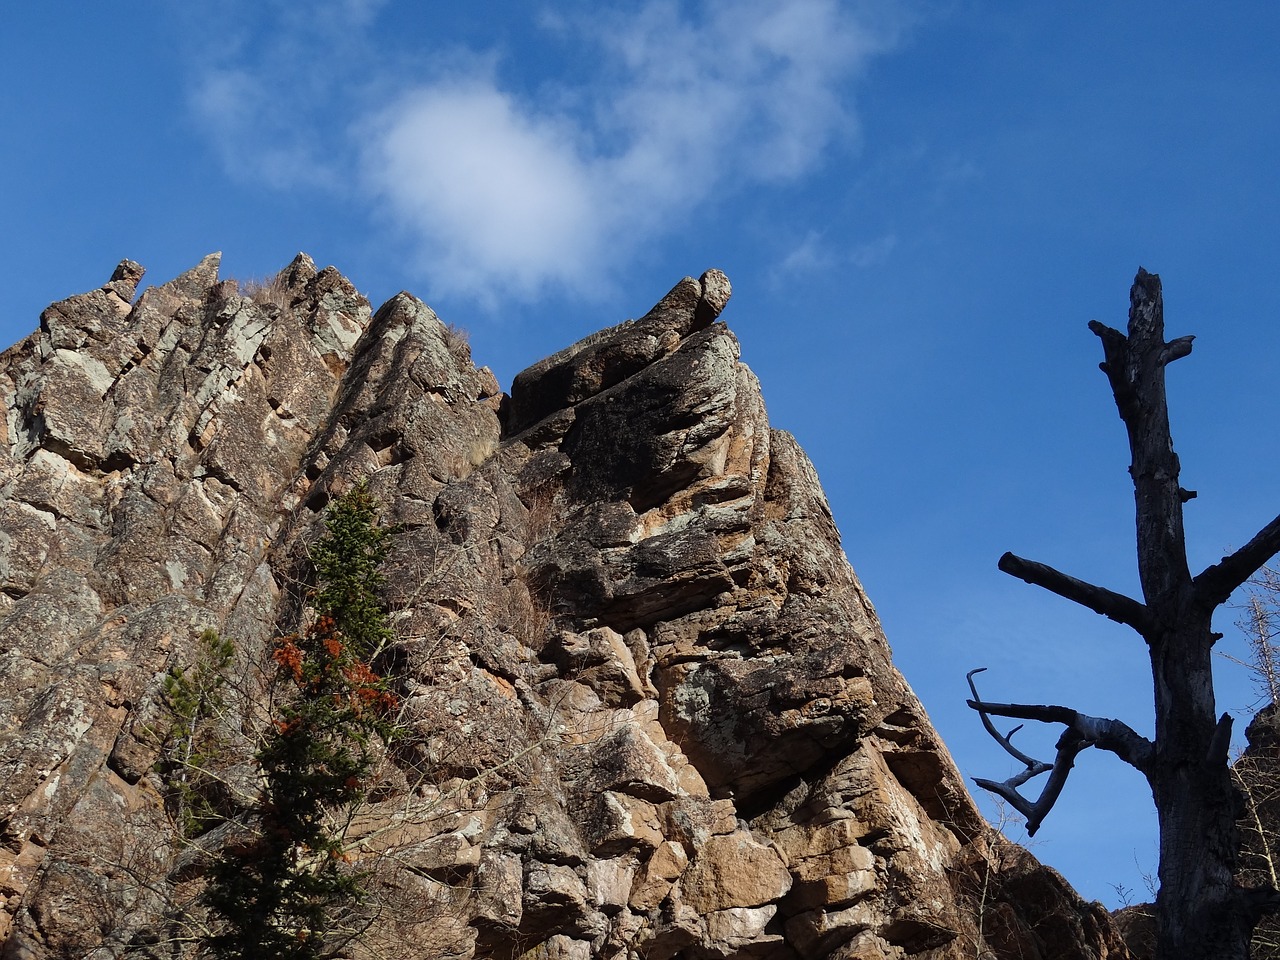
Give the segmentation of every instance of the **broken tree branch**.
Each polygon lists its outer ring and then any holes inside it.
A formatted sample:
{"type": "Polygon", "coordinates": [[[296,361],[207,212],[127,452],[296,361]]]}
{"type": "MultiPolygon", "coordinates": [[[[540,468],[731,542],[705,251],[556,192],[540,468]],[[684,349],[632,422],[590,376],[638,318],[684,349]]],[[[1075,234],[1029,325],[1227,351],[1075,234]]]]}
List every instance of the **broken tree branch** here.
{"type": "Polygon", "coordinates": [[[1206,765],[1213,766],[1218,765],[1225,766],[1229,764],[1229,752],[1233,720],[1230,713],[1224,712],[1220,717],[1216,726],[1207,751],[1205,761],[1206,765]]]}
{"type": "Polygon", "coordinates": [[[1134,386],[1127,375],[1127,338],[1123,333],[1092,319],[1087,327],[1101,339],[1104,350],[1104,359],[1098,366],[1107,376],[1121,417],[1127,424],[1138,403],[1138,399],[1134,386]]]}
{"type": "Polygon", "coordinates": [[[1064,706],[997,703],[981,701],[966,701],[971,708],[997,716],[1064,724],[1092,745],[1114,754],[1141,772],[1146,773],[1154,752],[1154,744],[1121,721],[1113,719],[1092,717],[1064,706]]]}
{"type": "Polygon", "coordinates": [[[1160,354],[1160,365],[1165,365],[1187,356],[1192,352],[1192,341],[1196,339],[1194,335],[1187,335],[1166,343],[1160,354]]]}
{"type": "Polygon", "coordinates": [[[985,729],[1006,751],[1025,764],[1025,769],[1002,783],[975,777],[977,785],[1003,798],[1026,818],[1028,835],[1034,835],[1060,795],[1076,757],[1084,749],[1092,745],[1113,753],[1146,775],[1154,755],[1154,745],[1120,721],[1089,716],[1064,706],[982,702],[972,677],[986,668],[969,671],[967,678],[975,699],[967,701],[968,706],[978,711],[985,729]],[[1062,724],[1066,727],[1056,744],[1056,756],[1053,764],[1034,759],[1012,746],[1009,739],[1020,727],[1002,737],[989,719],[991,715],[1062,724]],[[1044,772],[1051,773],[1039,797],[1033,802],[1020,794],[1016,788],[1044,772]]]}
{"type": "Polygon", "coordinates": [[[1145,637],[1154,626],[1145,605],[1129,597],[1075,578],[1039,562],[1026,560],[1007,551],[998,561],[998,568],[1004,572],[1080,604],[1099,614],[1131,627],[1145,637]]]}
{"type": "Polygon", "coordinates": [[[1244,546],[1218,563],[1210,566],[1193,579],[1194,586],[1201,601],[1211,609],[1225,602],[1235,590],[1242,585],[1280,550],[1280,516],[1277,516],[1244,546]]]}

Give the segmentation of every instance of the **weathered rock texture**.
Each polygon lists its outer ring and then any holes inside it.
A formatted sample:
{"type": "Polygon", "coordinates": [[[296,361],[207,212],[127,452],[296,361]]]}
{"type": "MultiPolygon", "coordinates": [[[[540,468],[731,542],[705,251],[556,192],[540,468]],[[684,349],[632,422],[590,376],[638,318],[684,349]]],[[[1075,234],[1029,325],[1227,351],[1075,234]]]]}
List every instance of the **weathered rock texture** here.
{"type": "Polygon", "coordinates": [[[141,267],[125,261],[105,288],[49,306],[36,332],[0,358],[0,637],[0,840],[3,958],[177,956],[193,932],[179,908],[199,889],[201,853],[176,840],[153,768],[165,722],[160,681],[170,667],[191,663],[203,628],[235,639],[244,755],[250,757],[264,650],[302,617],[304,557],[329,498],[366,476],[399,533],[387,575],[399,641],[381,666],[394,674],[413,735],[399,745],[354,829],[378,910],[365,941],[393,957],[686,958],[1073,958],[1126,956],[1104,911],[984,825],[915,696],[894,668],[877,618],[847,562],[814,470],[791,436],[769,428],[758,385],[720,316],[730,285],[718,271],[682,281],[644,317],[597,333],[518,375],[508,396],[425,304],[401,293],[375,313],[346,279],[300,255],[273,286],[245,297],[217,277],[218,256],[133,301],[141,267]]]}

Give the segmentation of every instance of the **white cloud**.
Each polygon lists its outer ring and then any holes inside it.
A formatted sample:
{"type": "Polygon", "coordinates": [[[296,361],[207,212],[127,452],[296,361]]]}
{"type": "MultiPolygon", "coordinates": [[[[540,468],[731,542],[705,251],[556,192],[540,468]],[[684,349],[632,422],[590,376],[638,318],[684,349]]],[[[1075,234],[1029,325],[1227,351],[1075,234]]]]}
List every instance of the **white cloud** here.
{"type": "Polygon", "coordinates": [[[180,20],[182,37],[193,46],[184,54],[195,69],[188,93],[193,123],[213,146],[225,170],[235,179],[259,182],[280,190],[300,188],[340,191],[353,163],[344,135],[372,51],[365,30],[387,0],[325,0],[303,8],[286,0],[228,0],[214,9],[204,5],[186,5],[172,14],[180,20]],[[199,42],[211,36],[219,38],[217,43],[199,42]]]}
{"type": "Polygon", "coordinates": [[[519,112],[512,99],[482,80],[459,85],[440,85],[415,91],[384,113],[366,158],[371,186],[392,204],[397,218],[411,226],[421,240],[435,289],[482,296],[496,285],[524,298],[535,295],[543,283],[561,283],[575,288],[586,280],[584,272],[602,239],[598,200],[590,169],[573,150],[572,133],[558,120],[519,112]]]}
{"type": "Polygon", "coordinates": [[[583,107],[552,116],[500,89],[489,75],[460,88],[449,80],[426,85],[384,115],[367,157],[370,178],[398,219],[419,236],[435,281],[479,293],[497,290],[528,297],[545,284],[562,284],[580,292],[640,243],[688,221],[688,208],[745,185],[793,179],[814,168],[833,139],[853,139],[857,130],[847,103],[847,84],[872,55],[892,43],[891,33],[856,20],[838,0],[710,0],[697,6],[700,17],[685,16],[679,3],[652,0],[631,14],[594,14],[591,22],[544,16],[543,22],[560,40],[594,46],[601,64],[598,81],[579,92],[583,107]]]}
{"type": "Polygon", "coordinates": [[[542,67],[572,50],[576,70],[519,85],[499,81],[501,63],[523,62],[523,47],[465,52],[437,43],[416,61],[373,42],[381,0],[328,0],[311,19],[313,35],[298,35],[253,54],[237,49],[232,62],[207,68],[194,101],[213,131],[221,131],[224,161],[274,184],[357,182],[412,239],[433,294],[445,292],[489,300],[536,297],[549,285],[587,295],[639,246],[689,224],[691,210],[742,189],[801,177],[818,166],[835,141],[857,142],[850,93],[853,81],[872,56],[894,44],[898,2],[854,4],[848,0],[648,0],[626,12],[546,13],[539,20],[542,67]],[[343,55],[318,58],[306,45],[340,43],[343,55]]]}

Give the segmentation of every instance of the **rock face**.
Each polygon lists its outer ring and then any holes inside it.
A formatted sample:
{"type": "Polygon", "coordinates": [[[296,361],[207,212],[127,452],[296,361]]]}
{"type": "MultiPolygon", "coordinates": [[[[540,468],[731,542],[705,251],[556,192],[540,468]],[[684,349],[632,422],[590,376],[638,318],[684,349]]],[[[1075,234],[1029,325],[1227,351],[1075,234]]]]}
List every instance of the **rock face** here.
{"type": "Polygon", "coordinates": [[[0,891],[3,958],[182,956],[195,932],[180,905],[198,902],[201,851],[177,838],[154,769],[166,718],[161,691],[166,670],[193,663],[203,629],[234,639],[243,753],[251,757],[260,672],[272,639],[299,626],[306,555],[329,499],[365,477],[399,532],[386,574],[399,641],[381,664],[395,679],[411,733],[388,758],[379,789],[351,828],[379,910],[355,956],[558,958],[1098,958],[1127,956],[1104,911],[985,826],[915,696],[895,669],[875,614],[845,558],[815,471],[792,437],[769,427],[758,385],[720,316],[730,291],[719,271],[683,280],[645,316],[597,333],[519,374],[507,395],[427,306],[402,293],[374,312],[346,279],[300,255],[269,288],[245,296],[217,275],[218,256],[133,301],[142,268],[125,261],[104,288],[49,306],[36,332],[0,357],[0,637],[0,891]]]}

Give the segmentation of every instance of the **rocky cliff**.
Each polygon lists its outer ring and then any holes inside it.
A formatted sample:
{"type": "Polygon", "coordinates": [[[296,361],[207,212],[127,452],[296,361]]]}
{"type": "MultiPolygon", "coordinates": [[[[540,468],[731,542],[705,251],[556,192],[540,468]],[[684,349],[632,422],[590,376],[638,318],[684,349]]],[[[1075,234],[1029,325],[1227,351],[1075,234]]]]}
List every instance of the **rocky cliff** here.
{"type": "Polygon", "coordinates": [[[769,427],[759,387],[720,316],[731,290],[719,271],[680,281],[645,317],[601,331],[520,373],[505,396],[488,369],[473,367],[466,342],[416,298],[401,293],[375,312],[345,277],[300,255],[271,286],[248,292],[219,279],[217,256],[134,299],[142,267],[125,261],[103,288],[49,306],[36,332],[0,357],[0,716],[0,955],[6,958],[181,956],[193,949],[203,861],[225,838],[183,843],[170,823],[155,766],[164,723],[163,676],[197,659],[199,635],[211,627],[235,642],[240,749],[251,757],[255,695],[270,643],[303,617],[305,559],[330,499],[365,477],[399,531],[386,575],[398,640],[380,665],[393,676],[410,735],[397,744],[352,832],[377,899],[356,955],[409,957],[668,958],[1097,958],[1126,956],[1104,911],[985,826],[915,696],[894,667],[876,616],[846,559],[814,470],[791,436],[769,427]]]}

